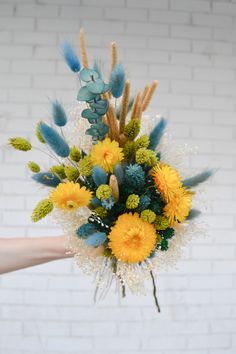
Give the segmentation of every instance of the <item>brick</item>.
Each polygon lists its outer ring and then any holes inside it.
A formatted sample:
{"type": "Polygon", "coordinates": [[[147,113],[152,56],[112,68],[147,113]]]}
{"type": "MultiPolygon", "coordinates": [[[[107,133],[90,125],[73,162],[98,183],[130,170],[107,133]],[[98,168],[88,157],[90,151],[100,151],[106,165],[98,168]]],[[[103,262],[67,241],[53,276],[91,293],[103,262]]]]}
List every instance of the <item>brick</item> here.
{"type": "Polygon", "coordinates": [[[39,4],[17,4],[16,9],[16,16],[33,17],[57,17],[58,13],[58,9],[56,6],[39,4]]]}
{"type": "Polygon", "coordinates": [[[146,9],[134,9],[126,8],[128,9],[112,8],[105,8],[105,19],[114,20],[120,20],[120,19],[129,21],[136,20],[143,21],[147,20],[147,17],[148,13],[146,9]]]}
{"type": "Polygon", "coordinates": [[[212,33],[211,29],[199,26],[190,26],[172,25],[171,28],[171,34],[173,37],[184,38],[188,38],[193,39],[191,38],[202,39],[211,39],[212,35],[212,33]]]}
{"type": "Polygon", "coordinates": [[[231,27],[233,23],[233,19],[231,17],[227,16],[220,15],[200,14],[194,14],[193,17],[193,24],[196,25],[200,25],[212,27],[231,27]]]}
{"type": "Polygon", "coordinates": [[[5,18],[1,18],[1,28],[3,28],[5,30],[15,30],[19,31],[24,30],[33,30],[35,21],[33,18],[27,18],[21,17],[23,18],[3,17],[5,18]]]}
{"type": "Polygon", "coordinates": [[[150,12],[150,21],[154,21],[160,23],[168,23],[172,24],[175,23],[186,24],[190,23],[190,14],[183,12],[159,11],[153,10],[151,11],[150,12]]]}
{"type": "Polygon", "coordinates": [[[14,43],[19,44],[46,45],[55,45],[57,39],[56,34],[49,32],[28,32],[24,31],[26,32],[14,32],[13,37],[13,39],[14,43]]]}
{"type": "Polygon", "coordinates": [[[233,52],[233,47],[232,43],[226,43],[222,41],[217,41],[215,40],[214,42],[210,41],[198,40],[197,39],[192,41],[193,52],[199,52],[203,54],[216,54],[231,55],[233,52]]]}
{"type": "Polygon", "coordinates": [[[210,4],[207,2],[209,1],[193,0],[179,0],[176,2],[175,0],[171,0],[171,9],[176,10],[180,10],[192,12],[209,12],[210,10],[210,4]]]}
{"type": "Polygon", "coordinates": [[[202,246],[193,246],[192,251],[193,258],[198,259],[230,259],[234,258],[235,250],[230,246],[215,246],[211,245],[207,246],[206,245],[202,246]]]}
{"type": "Polygon", "coordinates": [[[227,348],[229,345],[230,341],[230,337],[227,335],[209,335],[209,334],[205,336],[193,336],[188,338],[188,344],[189,348],[193,349],[194,348],[217,348],[217,346],[220,346],[222,348],[227,348]]]}
{"type": "Polygon", "coordinates": [[[93,19],[97,20],[101,18],[102,18],[103,10],[104,9],[96,7],[92,7],[70,6],[62,6],[60,10],[60,15],[63,19],[66,18],[87,19],[93,19]]]}

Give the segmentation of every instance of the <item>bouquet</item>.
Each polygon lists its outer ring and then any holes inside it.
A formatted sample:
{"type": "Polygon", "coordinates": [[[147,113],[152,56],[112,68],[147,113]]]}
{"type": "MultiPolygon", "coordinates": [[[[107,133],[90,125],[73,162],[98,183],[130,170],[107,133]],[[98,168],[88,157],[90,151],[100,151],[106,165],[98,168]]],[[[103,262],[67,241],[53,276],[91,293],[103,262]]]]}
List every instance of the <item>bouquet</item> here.
{"type": "MultiPolygon", "coordinates": [[[[132,293],[141,293],[144,289],[144,281],[150,276],[153,286],[153,293],[158,311],[160,309],[157,299],[153,269],[159,270],[161,266],[171,264],[177,257],[189,233],[194,233],[193,221],[201,212],[192,208],[192,201],[196,192],[194,188],[200,183],[208,179],[212,174],[212,170],[206,170],[197,175],[183,178],[175,165],[169,162],[176,152],[173,147],[170,154],[166,153],[165,129],[167,123],[165,119],[158,117],[151,127],[150,120],[146,123],[143,115],[151,100],[157,85],[156,80],[131,96],[130,84],[122,64],[118,60],[118,51],[115,41],[111,46],[111,67],[107,82],[103,81],[103,75],[96,61],[91,68],[88,61],[83,28],[80,32],[80,44],[81,62],[69,42],[63,43],[63,53],[65,60],[72,72],[76,75],[81,86],[77,96],[78,104],[67,113],[59,101],[52,101],[52,125],[41,121],[36,126],[35,133],[39,143],[46,148],[48,153],[55,162],[48,168],[42,171],[38,163],[30,161],[28,165],[34,181],[49,188],[48,198],[41,200],[32,212],[32,221],[36,222],[51,213],[56,221],[61,225],[69,240],[69,247],[73,252],[78,265],[86,272],[95,274],[96,284],[95,298],[99,292],[101,298],[106,294],[115,279],[118,292],[125,296],[127,287],[132,293]]],[[[30,141],[22,137],[14,137],[9,140],[10,145],[17,150],[28,151],[32,149],[30,141]]]]}

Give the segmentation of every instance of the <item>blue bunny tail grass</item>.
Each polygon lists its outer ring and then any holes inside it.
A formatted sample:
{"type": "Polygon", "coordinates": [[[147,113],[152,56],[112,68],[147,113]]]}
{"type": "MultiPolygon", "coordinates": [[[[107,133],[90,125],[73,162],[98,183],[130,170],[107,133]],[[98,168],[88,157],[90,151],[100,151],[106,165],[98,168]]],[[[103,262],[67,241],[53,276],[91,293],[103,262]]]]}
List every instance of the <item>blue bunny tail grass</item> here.
{"type": "Polygon", "coordinates": [[[53,187],[57,187],[57,185],[61,182],[59,178],[52,173],[48,172],[39,172],[41,173],[37,173],[32,176],[32,179],[38,183],[42,184],[46,186],[53,187]]]}
{"type": "Polygon", "coordinates": [[[93,197],[90,203],[93,208],[95,208],[101,205],[101,201],[96,197],[93,197]]]}
{"type": "MultiPolygon", "coordinates": [[[[134,96],[132,96],[129,100],[127,114],[129,113],[133,105],[134,100],[134,96]]],[[[116,110],[116,115],[119,120],[120,114],[120,112],[121,106],[120,104],[116,110]]]]}
{"type": "Polygon", "coordinates": [[[186,179],[182,182],[184,187],[189,188],[194,187],[201,183],[202,183],[208,179],[213,175],[214,171],[212,170],[206,170],[190,178],[186,179]]]}
{"type": "Polygon", "coordinates": [[[87,245],[93,247],[97,247],[101,245],[106,241],[107,237],[107,235],[105,233],[101,232],[97,232],[90,235],[85,239],[86,246],[87,245]]]}
{"type": "Polygon", "coordinates": [[[167,121],[163,118],[161,118],[161,119],[158,123],[154,128],[150,134],[149,139],[150,137],[150,142],[149,147],[150,149],[155,150],[157,146],[158,145],[166,127],[167,123],[167,121]]]}
{"type": "Polygon", "coordinates": [[[52,114],[53,120],[56,125],[60,127],[65,126],[67,122],[67,117],[64,109],[60,103],[56,100],[52,103],[52,114]]]}
{"type": "Polygon", "coordinates": [[[89,223],[85,223],[87,224],[83,224],[77,229],[76,233],[78,237],[85,238],[94,233],[95,231],[96,233],[96,228],[93,224],[89,223]]]}
{"type": "Polygon", "coordinates": [[[68,145],[64,140],[54,129],[50,127],[46,124],[42,122],[41,124],[40,122],[40,132],[42,136],[45,141],[58,156],[63,157],[68,157],[70,152],[70,149],[68,145]]]}
{"type": "Polygon", "coordinates": [[[124,167],[120,164],[116,164],[114,168],[114,173],[118,181],[118,184],[122,184],[123,183],[125,174],[124,173],[124,167]]]}
{"type": "Polygon", "coordinates": [[[111,74],[111,78],[110,85],[111,92],[113,97],[118,98],[121,96],[124,88],[125,82],[125,72],[123,67],[119,62],[114,68],[111,74]]]}
{"type": "Polygon", "coordinates": [[[99,166],[94,166],[93,169],[92,175],[93,179],[97,186],[98,186],[102,184],[106,184],[107,179],[107,175],[105,171],[99,166]]]}
{"type": "Polygon", "coordinates": [[[71,45],[68,41],[64,41],[63,45],[62,46],[64,58],[66,62],[70,69],[74,72],[79,72],[80,70],[80,62],[77,56],[77,55],[71,45]]]}
{"type": "Polygon", "coordinates": [[[191,209],[188,216],[187,215],[187,220],[191,220],[197,218],[200,214],[201,216],[201,211],[200,211],[197,209],[191,209]]]}

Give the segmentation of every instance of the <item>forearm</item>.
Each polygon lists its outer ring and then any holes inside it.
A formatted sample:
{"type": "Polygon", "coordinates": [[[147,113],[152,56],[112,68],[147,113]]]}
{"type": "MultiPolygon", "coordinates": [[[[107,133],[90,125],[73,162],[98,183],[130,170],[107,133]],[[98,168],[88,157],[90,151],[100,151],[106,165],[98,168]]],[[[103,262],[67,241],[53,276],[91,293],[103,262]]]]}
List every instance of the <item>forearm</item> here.
{"type": "Polygon", "coordinates": [[[44,263],[55,260],[71,257],[71,255],[66,252],[66,236],[59,236],[57,237],[29,238],[20,238],[4,239],[0,239],[0,274],[44,263]]]}

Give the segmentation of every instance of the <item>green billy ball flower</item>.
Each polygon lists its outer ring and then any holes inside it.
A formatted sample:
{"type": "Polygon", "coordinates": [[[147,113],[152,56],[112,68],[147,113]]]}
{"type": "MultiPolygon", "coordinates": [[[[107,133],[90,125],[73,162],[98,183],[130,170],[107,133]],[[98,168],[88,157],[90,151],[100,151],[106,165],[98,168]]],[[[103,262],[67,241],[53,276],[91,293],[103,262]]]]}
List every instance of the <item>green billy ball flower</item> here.
{"type": "Polygon", "coordinates": [[[41,122],[38,122],[36,127],[35,134],[39,142],[42,142],[40,143],[45,144],[45,141],[42,136],[40,130],[40,126],[41,122]]]}
{"type": "Polygon", "coordinates": [[[96,192],[96,194],[97,198],[101,200],[105,200],[109,198],[111,196],[112,192],[112,191],[109,185],[105,184],[100,185],[97,189],[96,192]]]}
{"type": "Polygon", "coordinates": [[[148,148],[149,144],[150,144],[150,140],[148,136],[147,135],[143,135],[139,137],[134,143],[134,147],[136,151],[141,148],[148,148]]]}
{"type": "Polygon", "coordinates": [[[27,151],[31,150],[32,146],[30,142],[24,138],[20,137],[14,137],[9,140],[9,143],[14,149],[22,151],[27,151]]]}
{"type": "Polygon", "coordinates": [[[30,171],[34,173],[36,173],[40,172],[40,166],[36,163],[32,161],[29,161],[27,165],[30,171]]]}
{"type": "Polygon", "coordinates": [[[157,154],[153,151],[145,148],[141,148],[136,151],[136,156],[135,156],[137,164],[146,164],[151,167],[155,166],[156,165],[158,161],[156,155],[157,154]]]}
{"type": "Polygon", "coordinates": [[[77,148],[76,146],[73,146],[70,151],[70,155],[69,156],[72,161],[79,162],[81,158],[81,153],[77,148]]]}
{"type": "Polygon", "coordinates": [[[103,207],[101,206],[99,206],[95,208],[94,211],[100,218],[106,218],[108,214],[107,210],[103,207]]]}
{"type": "Polygon", "coordinates": [[[150,209],[146,209],[142,211],[141,214],[141,219],[149,223],[153,223],[154,222],[156,218],[156,214],[151,210],[150,209]]]}
{"type": "Polygon", "coordinates": [[[32,213],[32,214],[31,218],[33,222],[36,222],[43,218],[50,213],[53,209],[53,204],[49,199],[45,199],[41,201],[36,205],[36,206],[32,213]]]}
{"type": "Polygon", "coordinates": [[[65,169],[64,171],[64,166],[60,165],[55,165],[51,167],[50,170],[51,172],[57,176],[62,179],[65,179],[66,178],[65,169]]]}
{"type": "Polygon", "coordinates": [[[64,170],[65,174],[69,181],[74,181],[74,182],[79,179],[80,174],[77,168],[76,168],[72,166],[65,166],[64,170]]]}
{"type": "Polygon", "coordinates": [[[156,215],[156,218],[154,222],[154,227],[158,230],[164,230],[168,228],[169,226],[169,220],[166,216],[156,215]]]}
{"type": "Polygon", "coordinates": [[[124,146],[123,149],[124,158],[127,160],[129,160],[134,156],[135,150],[135,146],[133,141],[127,141],[124,146]]]}
{"type": "Polygon", "coordinates": [[[140,131],[140,125],[141,127],[140,120],[138,119],[133,119],[125,126],[124,131],[124,135],[130,140],[134,140],[136,138],[140,131]]]}
{"type": "Polygon", "coordinates": [[[93,170],[93,166],[91,160],[90,161],[90,156],[88,156],[90,155],[86,156],[82,159],[79,162],[79,166],[80,174],[87,177],[91,175],[93,170]]]}
{"type": "Polygon", "coordinates": [[[134,209],[138,207],[140,198],[139,197],[139,196],[135,194],[130,194],[132,195],[129,195],[126,201],[126,205],[127,209],[134,209]]]}

